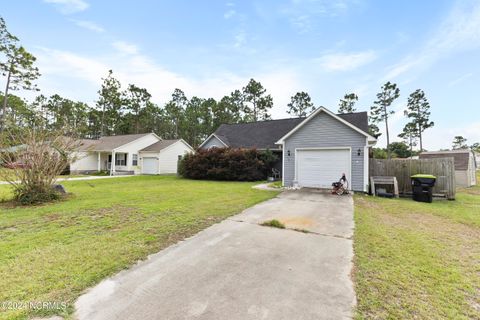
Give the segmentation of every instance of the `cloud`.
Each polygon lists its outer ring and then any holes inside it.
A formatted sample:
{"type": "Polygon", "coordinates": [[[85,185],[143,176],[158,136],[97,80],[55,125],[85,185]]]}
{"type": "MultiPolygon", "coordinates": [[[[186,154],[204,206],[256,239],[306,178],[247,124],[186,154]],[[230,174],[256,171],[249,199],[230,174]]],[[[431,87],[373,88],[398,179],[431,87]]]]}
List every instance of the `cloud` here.
{"type": "Polygon", "coordinates": [[[84,20],[80,20],[72,19],[71,21],[75,23],[78,26],[94,32],[101,33],[105,32],[105,29],[97,24],[91,21],[84,20]]]}
{"type": "Polygon", "coordinates": [[[451,87],[452,87],[460,83],[469,78],[474,74],[472,73],[467,73],[455,79],[448,83],[448,86],[451,87]]]}
{"type": "Polygon", "coordinates": [[[229,19],[235,15],[236,13],[236,11],[232,9],[229,9],[231,10],[226,11],[223,16],[224,16],[224,18],[228,20],[229,19]]]}
{"type": "Polygon", "coordinates": [[[443,58],[453,53],[464,51],[480,47],[480,2],[473,0],[467,0],[463,1],[458,1],[451,11],[449,15],[436,31],[427,43],[416,52],[408,55],[399,62],[389,67],[383,81],[389,81],[401,76],[409,72],[419,72],[427,69],[443,58]]]}
{"type": "Polygon", "coordinates": [[[295,29],[300,33],[307,33],[313,29],[316,21],[320,17],[336,17],[346,13],[352,5],[357,5],[361,1],[355,0],[290,0],[288,3],[280,8],[280,14],[286,17],[294,29],[295,29]]]}
{"type": "Polygon", "coordinates": [[[126,41],[116,41],[112,43],[112,46],[118,51],[123,54],[129,55],[133,55],[138,53],[139,50],[137,46],[133,44],[125,42],[126,41]]]}
{"type": "Polygon", "coordinates": [[[84,11],[85,10],[89,7],[88,3],[82,0],[44,0],[45,3],[49,3],[54,5],[57,9],[59,11],[63,14],[72,14],[78,12],[84,11]]]}
{"type": "Polygon", "coordinates": [[[315,60],[321,67],[327,71],[348,71],[353,70],[360,67],[372,62],[377,58],[377,54],[372,50],[368,50],[368,51],[352,53],[337,53],[327,54],[315,60]]]}

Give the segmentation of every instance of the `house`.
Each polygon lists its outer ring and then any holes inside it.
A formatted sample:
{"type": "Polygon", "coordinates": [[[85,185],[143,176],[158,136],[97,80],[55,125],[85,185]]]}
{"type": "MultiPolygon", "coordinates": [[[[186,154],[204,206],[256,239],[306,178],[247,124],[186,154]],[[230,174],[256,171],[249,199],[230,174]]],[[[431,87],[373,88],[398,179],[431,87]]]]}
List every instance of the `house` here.
{"type": "Polygon", "coordinates": [[[467,149],[459,149],[461,150],[441,151],[427,152],[423,152],[419,155],[420,159],[448,158],[454,158],[455,175],[455,179],[457,187],[468,187],[476,185],[476,170],[478,165],[476,162],[474,154],[471,150],[467,149]]]}
{"type": "Polygon", "coordinates": [[[164,140],[153,133],[120,135],[102,137],[98,140],[82,139],[77,154],[78,160],[70,165],[70,171],[73,173],[89,173],[99,171],[109,171],[111,175],[122,174],[159,174],[176,173],[178,159],[185,154],[194,151],[192,147],[182,139],[170,140],[164,140]]]}
{"type": "Polygon", "coordinates": [[[342,114],[335,114],[322,106],[306,118],[300,118],[260,121],[251,123],[229,124],[223,124],[199,146],[204,149],[215,147],[254,148],[261,150],[270,150],[279,155],[279,161],[277,165],[282,173],[282,182],[284,186],[330,188],[332,182],[338,181],[343,172],[349,181],[349,188],[356,191],[368,191],[368,162],[369,147],[375,144],[376,139],[368,134],[368,117],[367,112],[361,112],[342,114]]]}

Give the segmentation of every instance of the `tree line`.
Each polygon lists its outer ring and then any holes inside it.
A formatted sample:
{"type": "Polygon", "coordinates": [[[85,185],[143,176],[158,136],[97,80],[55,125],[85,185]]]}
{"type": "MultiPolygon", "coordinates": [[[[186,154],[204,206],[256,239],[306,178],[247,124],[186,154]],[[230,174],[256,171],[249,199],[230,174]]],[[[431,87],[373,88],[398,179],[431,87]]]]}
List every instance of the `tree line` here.
{"type": "MultiPolygon", "coordinates": [[[[8,31],[4,19],[0,17],[0,71],[6,82],[4,93],[0,95],[1,103],[0,130],[19,131],[26,127],[39,127],[50,130],[58,130],[66,127],[71,128],[79,137],[95,139],[101,136],[153,132],[165,139],[183,138],[194,147],[198,145],[222,124],[259,121],[271,119],[270,112],[273,106],[273,99],[261,83],[252,78],[243,88],[234,91],[218,100],[194,96],[189,99],[181,89],[174,90],[169,101],[162,105],[155,104],[148,90],[134,84],[122,85],[111,70],[104,76],[94,107],[80,101],[74,101],[56,94],[49,97],[40,94],[30,102],[11,93],[20,89],[38,91],[35,81],[41,75],[35,64],[36,58],[21,45],[19,39],[8,31]]],[[[395,113],[390,107],[400,96],[400,90],[395,83],[387,82],[382,87],[370,109],[369,133],[376,137],[380,136],[378,125],[384,123],[387,146],[384,150],[389,158],[395,150],[397,156],[406,145],[411,155],[414,147],[419,144],[419,150],[424,150],[423,135],[426,130],[434,126],[434,122],[430,120],[430,104],[423,90],[417,89],[409,95],[404,114],[408,120],[398,137],[402,139],[404,145],[390,142],[389,118],[395,113]]],[[[316,109],[309,93],[302,91],[293,95],[287,105],[287,113],[295,117],[305,117],[316,109]]],[[[339,102],[339,113],[356,112],[355,106],[359,99],[356,93],[347,93],[339,102]]]]}

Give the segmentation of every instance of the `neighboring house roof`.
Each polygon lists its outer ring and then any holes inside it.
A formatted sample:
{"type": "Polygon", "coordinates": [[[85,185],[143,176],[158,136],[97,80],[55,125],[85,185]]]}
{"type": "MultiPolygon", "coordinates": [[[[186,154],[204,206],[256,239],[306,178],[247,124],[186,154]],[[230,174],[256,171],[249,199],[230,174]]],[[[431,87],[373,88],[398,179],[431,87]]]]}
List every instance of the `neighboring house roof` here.
{"type": "Polygon", "coordinates": [[[454,158],[454,164],[455,170],[468,170],[468,165],[470,157],[471,151],[467,149],[460,149],[458,150],[444,151],[422,152],[419,156],[420,159],[424,159],[445,158],[450,158],[450,157],[454,158]]]}
{"type": "Polygon", "coordinates": [[[154,152],[158,152],[175,143],[179,141],[181,141],[181,139],[176,139],[172,140],[162,140],[155,143],[139,151],[147,151],[154,152]]]}
{"type": "MultiPolygon", "coordinates": [[[[239,148],[279,149],[275,143],[309,118],[300,117],[302,118],[295,118],[260,121],[248,123],[228,124],[222,124],[200,147],[208,141],[213,135],[230,147],[239,148]]],[[[335,115],[342,120],[368,135],[368,117],[367,112],[358,112],[335,115]]]]}
{"type": "Polygon", "coordinates": [[[80,151],[112,151],[117,148],[124,145],[151,134],[152,133],[144,133],[142,134],[116,135],[112,136],[104,136],[97,140],[85,139],[81,139],[81,145],[79,148],[80,151]]]}

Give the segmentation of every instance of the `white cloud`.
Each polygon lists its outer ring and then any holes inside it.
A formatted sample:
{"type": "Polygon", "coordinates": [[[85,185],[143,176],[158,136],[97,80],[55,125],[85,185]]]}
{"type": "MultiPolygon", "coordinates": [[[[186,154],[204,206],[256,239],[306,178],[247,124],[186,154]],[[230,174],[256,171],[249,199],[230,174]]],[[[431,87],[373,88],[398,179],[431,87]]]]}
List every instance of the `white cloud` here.
{"type": "Polygon", "coordinates": [[[85,29],[99,33],[101,33],[105,32],[105,29],[97,24],[91,21],[84,20],[80,20],[72,19],[71,21],[75,23],[78,26],[85,29]]]}
{"type": "Polygon", "coordinates": [[[224,16],[224,18],[228,20],[229,19],[235,15],[236,13],[236,11],[232,9],[229,9],[231,10],[226,11],[223,16],[224,16]]]}
{"type": "Polygon", "coordinates": [[[326,54],[319,58],[314,60],[317,63],[324,69],[328,71],[347,71],[352,70],[365,65],[372,62],[377,58],[377,54],[372,50],[367,51],[352,53],[338,53],[326,54]]]}
{"type": "Polygon", "coordinates": [[[460,83],[469,78],[474,74],[472,73],[467,73],[449,82],[448,85],[450,87],[452,87],[460,83]]]}
{"type": "Polygon", "coordinates": [[[386,75],[383,80],[388,81],[392,80],[408,72],[416,72],[424,70],[430,67],[441,59],[455,52],[459,52],[480,47],[480,2],[473,0],[467,0],[463,1],[458,1],[447,18],[440,26],[432,37],[418,52],[410,54],[403,59],[398,63],[389,68],[386,75]]]}
{"type": "Polygon", "coordinates": [[[118,51],[123,54],[129,55],[133,55],[138,53],[138,51],[139,51],[137,46],[133,44],[125,42],[126,41],[116,41],[112,43],[112,46],[118,51]]]}
{"type": "Polygon", "coordinates": [[[87,9],[90,5],[88,3],[82,0],[44,0],[44,2],[54,4],[57,9],[58,10],[63,14],[70,14],[83,11],[87,9]]]}
{"type": "Polygon", "coordinates": [[[234,37],[234,47],[237,48],[243,47],[246,44],[247,38],[246,32],[243,30],[241,30],[237,32],[234,37]]]}

